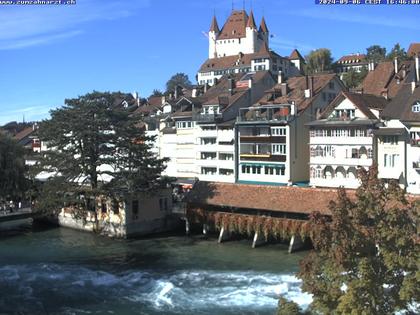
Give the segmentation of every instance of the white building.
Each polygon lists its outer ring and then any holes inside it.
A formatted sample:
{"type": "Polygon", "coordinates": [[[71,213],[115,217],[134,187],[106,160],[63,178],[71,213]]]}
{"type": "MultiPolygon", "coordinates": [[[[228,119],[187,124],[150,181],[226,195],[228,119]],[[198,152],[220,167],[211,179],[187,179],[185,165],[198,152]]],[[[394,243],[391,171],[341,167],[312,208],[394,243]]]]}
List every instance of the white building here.
{"type": "Polygon", "coordinates": [[[385,126],[377,131],[377,147],[378,165],[379,177],[389,180],[393,179],[398,180],[401,186],[406,188],[409,193],[420,194],[420,89],[419,84],[420,80],[419,57],[416,57],[409,67],[405,80],[401,82],[402,86],[398,93],[383,112],[382,116],[385,126]]]}
{"type": "Polygon", "coordinates": [[[336,71],[339,73],[347,72],[350,71],[361,72],[363,68],[367,69],[368,67],[368,62],[366,56],[366,55],[358,53],[354,54],[353,54],[342,56],[336,63],[336,71]]]}
{"type": "Polygon", "coordinates": [[[343,83],[333,74],[293,77],[284,82],[281,76],[277,85],[266,92],[257,104],[252,107],[240,110],[240,114],[236,123],[238,156],[237,163],[237,182],[252,184],[276,184],[283,185],[305,183],[309,182],[309,129],[305,124],[316,119],[317,114],[322,111],[337,94],[343,90],[343,83]]]}
{"type": "Polygon", "coordinates": [[[287,76],[298,74],[301,72],[288,58],[282,57],[269,49],[269,30],[263,17],[258,30],[251,10],[249,17],[245,11],[240,11],[233,11],[220,31],[217,21],[215,17],[213,18],[209,33],[209,58],[203,63],[198,72],[197,77],[198,83],[202,85],[206,84],[213,85],[225,74],[230,74],[245,73],[253,71],[271,71],[276,75],[280,70],[287,76]]]}
{"type": "Polygon", "coordinates": [[[357,188],[360,184],[356,174],[359,167],[367,169],[374,163],[374,143],[373,130],[378,128],[380,123],[380,113],[389,102],[384,98],[372,95],[341,92],[335,100],[328,106],[319,119],[308,124],[310,128],[310,185],[320,187],[334,187],[357,188]]]}

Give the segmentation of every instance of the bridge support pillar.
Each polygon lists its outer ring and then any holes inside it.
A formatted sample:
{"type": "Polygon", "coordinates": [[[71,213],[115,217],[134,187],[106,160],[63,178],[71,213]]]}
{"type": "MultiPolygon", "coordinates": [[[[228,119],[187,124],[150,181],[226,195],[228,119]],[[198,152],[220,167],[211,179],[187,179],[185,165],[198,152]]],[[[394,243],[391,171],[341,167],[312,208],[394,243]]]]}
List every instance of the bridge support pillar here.
{"type": "Polygon", "coordinates": [[[208,235],[210,230],[210,226],[207,224],[203,224],[203,235],[208,235]]]}
{"type": "Polygon", "coordinates": [[[186,217],[185,219],[185,231],[186,235],[189,235],[190,233],[190,224],[188,219],[186,217]]]}
{"type": "Polygon", "coordinates": [[[223,226],[220,231],[219,237],[218,239],[218,243],[221,243],[229,239],[230,237],[230,233],[226,230],[225,229],[223,226]]]}
{"type": "Polygon", "coordinates": [[[290,241],[288,252],[291,253],[295,252],[303,248],[304,247],[304,243],[301,237],[296,235],[293,235],[290,241]]]}
{"type": "Polygon", "coordinates": [[[257,232],[255,232],[252,244],[252,248],[255,248],[260,246],[266,243],[265,239],[261,233],[257,232]]]}

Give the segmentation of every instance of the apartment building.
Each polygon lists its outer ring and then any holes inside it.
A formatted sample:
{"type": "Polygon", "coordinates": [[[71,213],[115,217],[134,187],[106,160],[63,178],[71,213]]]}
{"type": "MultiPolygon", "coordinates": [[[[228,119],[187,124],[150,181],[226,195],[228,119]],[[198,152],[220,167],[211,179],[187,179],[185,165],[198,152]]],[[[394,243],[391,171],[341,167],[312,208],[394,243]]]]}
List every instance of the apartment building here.
{"type": "Polygon", "coordinates": [[[384,121],[384,127],[380,128],[376,133],[377,139],[377,149],[379,177],[383,178],[387,180],[393,179],[398,180],[401,186],[406,188],[409,193],[420,194],[420,86],[419,88],[420,76],[419,58],[417,55],[414,60],[410,63],[405,80],[401,83],[401,87],[398,93],[383,112],[382,117],[384,121]]]}
{"type": "Polygon", "coordinates": [[[361,72],[363,68],[368,69],[368,62],[366,56],[366,55],[358,53],[354,54],[353,54],[342,56],[336,63],[336,71],[339,73],[347,72],[353,70],[351,71],[361,72]]]}
{"type": "Polygon", "coordinates": [[[374,138],[373,133],[380,125],[380,114],[390,101],[382,97],[365,94],[357,94],[343,91],[334,99],[317,120],[308,123],[310,130],[310,185],[320,187],[334,187],[357,188],[360,184],[357,173],[359,166],[368,169],[374,162],[374,138]]]}
{"type": "Polygon", "coordinates": [[[241,109],[236,123],[237,143],[237,182],[244,183],[291,185],[296,184],[306,184],[309,180],[309,129],[305,124],[316,119],[319,114],[345,87],[335,74],[324,74],[309,76],[291,77],[286,82],[280,73],[278,80],[278,84],[269,90],[265,94],[254,106],[241,109]]]}

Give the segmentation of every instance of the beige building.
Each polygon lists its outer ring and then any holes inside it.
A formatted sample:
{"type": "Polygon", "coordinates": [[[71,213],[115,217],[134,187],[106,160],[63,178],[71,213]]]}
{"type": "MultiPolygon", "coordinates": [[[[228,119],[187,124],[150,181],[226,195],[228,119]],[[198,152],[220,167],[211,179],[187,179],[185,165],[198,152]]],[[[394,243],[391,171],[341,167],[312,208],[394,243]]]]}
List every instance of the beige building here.
{"type": "Polygon", "coordinates": [[[243,183],[290,185],[294,184],[305,183],[309,182],[309,130],[306,124],[316,119],[319,114],[345,87],[335,74],[323,74],[321,75],[292,77],[286,81],[279,75],[278,84],[269,90],[265,94],[254,106],[240,110],[240,114],[236,122],[237,138],[237,183],[243,183]]]}

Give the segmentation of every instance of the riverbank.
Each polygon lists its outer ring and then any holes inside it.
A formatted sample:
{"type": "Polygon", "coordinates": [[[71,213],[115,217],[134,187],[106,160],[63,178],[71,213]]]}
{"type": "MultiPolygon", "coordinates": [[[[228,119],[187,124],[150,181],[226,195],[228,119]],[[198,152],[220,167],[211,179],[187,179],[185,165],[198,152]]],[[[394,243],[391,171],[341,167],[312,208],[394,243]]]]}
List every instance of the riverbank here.
{"type": "Polygon", "coordinates": [[[56,314],[60,313],[71,314],[102,313],[108,312],[116,314],[216,314],[220,315],[237,314],[274,314],[279,296],[283,294],[304,306],[310,302],[310,298],[300,292],[300,282],[292,275],[298,270],[298,262],[306,253],[287,254],[287,245],[268,245],[257,250],[251,249],[247,240],[217,244],[216,240],[178,235],[171,235],[129,240],[113,240],[92,234],[61,228],[41,228],[36,226],[31,230],[27,230],[20,234],[1,236],[0,241],[0,292],[2,298],[0,304],[0,313],[13,311],[28,312],[32,314],[56,314]]]}

